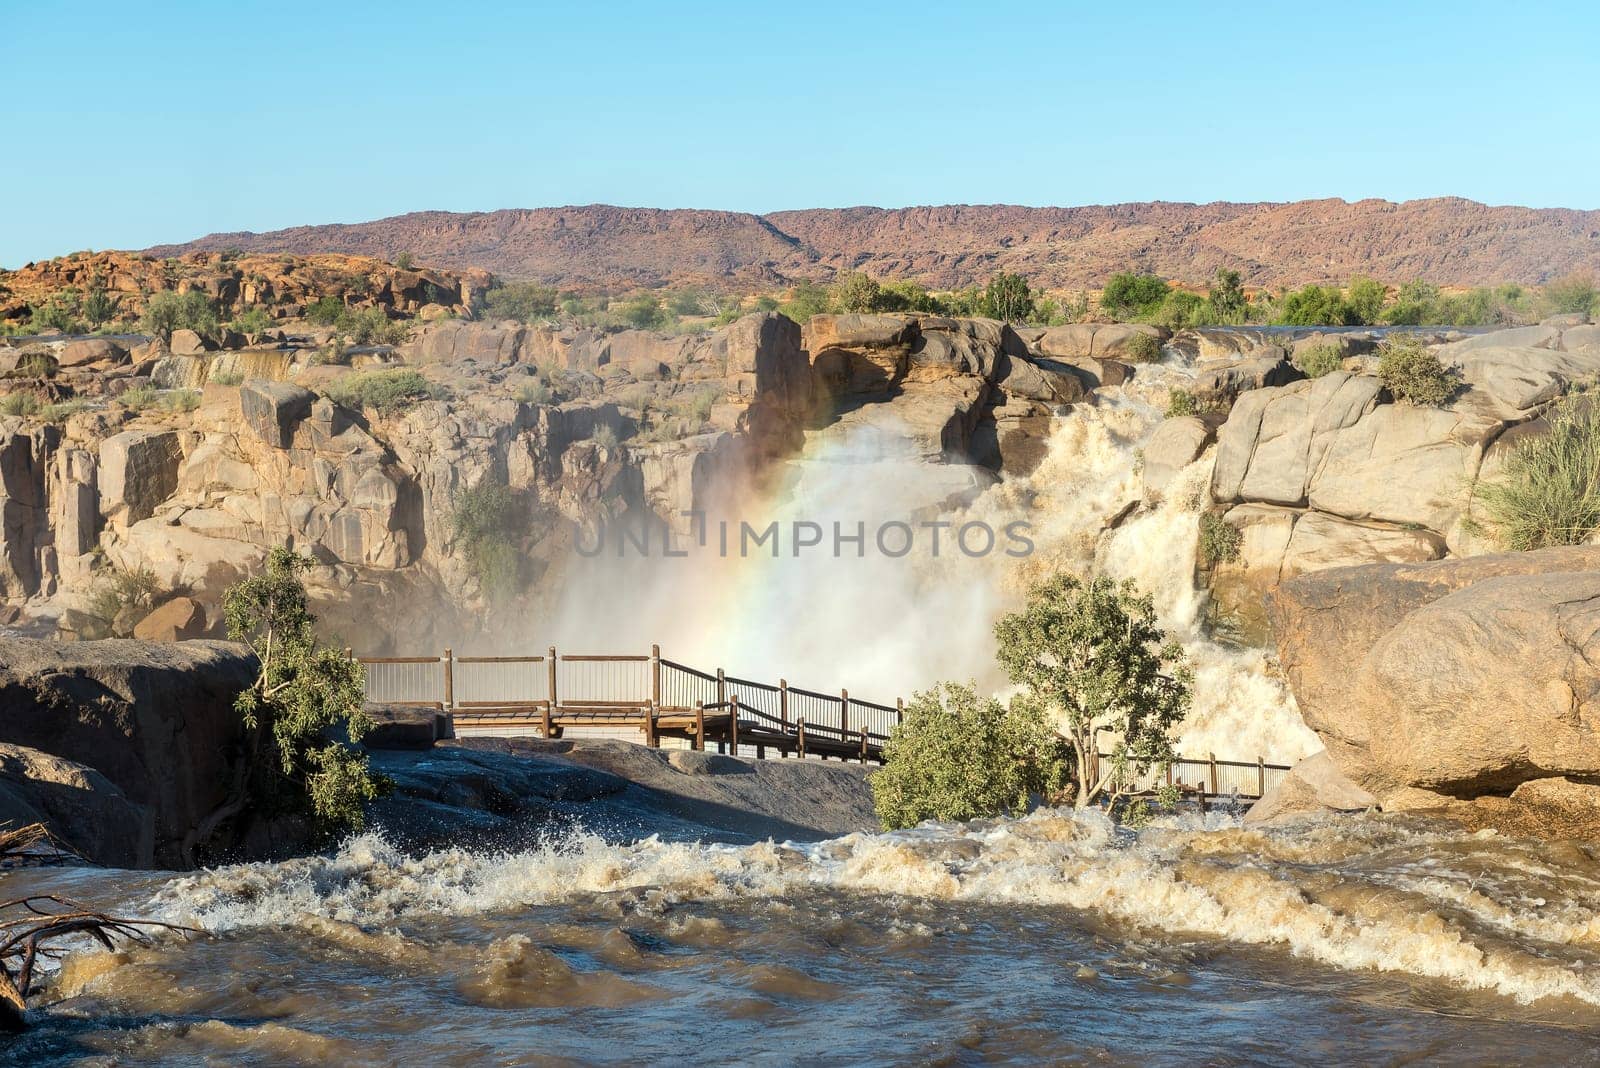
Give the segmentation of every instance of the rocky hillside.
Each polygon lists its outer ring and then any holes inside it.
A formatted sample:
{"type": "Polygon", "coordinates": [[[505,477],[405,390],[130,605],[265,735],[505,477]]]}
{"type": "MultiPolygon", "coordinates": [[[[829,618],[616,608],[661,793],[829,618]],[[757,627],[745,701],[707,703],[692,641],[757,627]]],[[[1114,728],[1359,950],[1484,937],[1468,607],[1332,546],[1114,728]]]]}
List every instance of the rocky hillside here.
{"type": "Polygon", "coordinates": [[[1273,286],[1344,280],[1359,272],[1393,282],[1422,278],[1443,285],[1539,283],[1572,271],[1600,271],[1600,212],[1489,206],[1453,197],[1397,203],[1379,200],[1197,205],[1164,202],[1067,208],[996,206],[816,209],[757,215],[719,211],[632,209],[601,205],[478,213],[421,212],[364,223],[304,226],[268,233],[225,233],[148,250],[158,256],[235,248],[251,252],[338,253],[391,259],[407,251],[423,262],[456,269],[483,268],[502,275],[573,287],[655,286],[682,281],[756,283],[827,277],[846,269],[948,289],[985,282],[996,270],[1016,271],[1049,288],[1096,288],[1114,271],[1135,268],[1189,281],[1207,280],[1220,265],[1240,270],[1247,283],[1273,286]]]}

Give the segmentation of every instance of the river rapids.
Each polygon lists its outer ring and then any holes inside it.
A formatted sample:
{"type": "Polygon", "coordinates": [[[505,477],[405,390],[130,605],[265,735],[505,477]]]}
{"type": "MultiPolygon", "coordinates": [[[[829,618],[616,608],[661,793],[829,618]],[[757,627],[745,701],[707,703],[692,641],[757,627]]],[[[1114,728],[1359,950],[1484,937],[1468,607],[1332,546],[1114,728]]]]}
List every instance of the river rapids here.
{"type": "Polygon", "coordinates": [[[14,891],[30,884],[204,929],[206,936],[115,954],[86,950],[67,959],[53,978],[40,1028],[1,1052],[17,1064],[308,1064],[811,1063],[815,1064],[1130,1063],[1592,1063],[1600,1014],[1600,858],[1594,849],[1523,842],[1395,816],[1321,818],[1269,829],[1244,828],[1228,813],[1171,817],[1134,832],[1094,815],[1042,809],[1028,816],[796,844],[719,845],[649,839],[620,845],[579,831],[516,853],[441,852],[409,858],[373,834],[352,839],[334,854],[183,875],[84,871],[11,875],[14,891]]]}

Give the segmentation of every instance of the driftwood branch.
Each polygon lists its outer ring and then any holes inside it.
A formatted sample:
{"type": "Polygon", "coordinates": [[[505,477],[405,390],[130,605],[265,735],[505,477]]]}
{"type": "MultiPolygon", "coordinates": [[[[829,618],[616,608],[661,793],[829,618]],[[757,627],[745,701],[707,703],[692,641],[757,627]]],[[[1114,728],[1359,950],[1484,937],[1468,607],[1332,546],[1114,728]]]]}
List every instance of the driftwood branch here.
{"type": "Polygon", "coordinates": [[[150,945],[156,932],[167,931],[188,935],[201,933],[194,929],[160,921],[124,918],[104,913],[77,902],[52,895],[34,895],[0,902],[0,1030],[19,1031],[26,1027],[26,999],[33,992],[36,966],[41,957],[54,959],[61,951],[51,944],[77,936],[89,936],[110,951],[120,943],[150,945]]]}

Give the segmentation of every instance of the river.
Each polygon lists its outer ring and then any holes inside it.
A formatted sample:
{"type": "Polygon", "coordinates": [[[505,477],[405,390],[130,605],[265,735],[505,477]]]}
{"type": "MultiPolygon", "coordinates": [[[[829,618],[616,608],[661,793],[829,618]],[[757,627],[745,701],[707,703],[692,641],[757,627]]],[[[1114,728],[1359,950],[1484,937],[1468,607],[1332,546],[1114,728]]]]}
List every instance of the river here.
{"type": "Polygon", "coordinates": [[[116,955],[87,951],[64,962],[36,1031],[0,1053],[16,1064],[559,1064],[563,1063],[1064,1064],[1593,1063],[1600,1018],[1600,863],[1593,848],[1525,843],[1394,816],[1323,818],[1271,830],[1245,829],[1226,813],[1172,817],[1137,832],[1114,828],[1100,816],[1042,810],[1027,817],[799,844],[610,843],[579,831],[511,855],[446,852],[408,858],[369,834],[326,856],[180,875],[62,870],[9,875],[7,894],[38,887],[205,928],[207,935],[116,955]]]}

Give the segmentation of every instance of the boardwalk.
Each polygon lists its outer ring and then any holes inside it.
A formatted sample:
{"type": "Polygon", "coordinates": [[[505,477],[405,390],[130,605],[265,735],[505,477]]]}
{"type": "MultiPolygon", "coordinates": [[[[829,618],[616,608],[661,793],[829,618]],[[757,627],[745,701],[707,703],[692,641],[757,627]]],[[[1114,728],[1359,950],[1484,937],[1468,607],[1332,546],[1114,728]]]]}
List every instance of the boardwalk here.
{"type": "MultiPolygon", "coordinates": [[[[368,703],[432,708],[449,714],[458,735],[534,734],[546,738],[585,734],[629,738],[653,747],[666,745],[768,758],[772,756],[881,762],[890,731],[903,718],[903,699],[890,704],[852,697],[847,690],[824,692],[790,685],[786,680],[769,683],[696,668],[662,657],[658,645],[645,655],[568,654],[551,647],[541,656],[457,656],[450,648],[435,656],[364,657],[368,703]]],[[[1278,782],[1289,768],[1258,757],[1252,761],[1220,759],[1209,753],[1205,758],[1182,757],[1163,773],[1153,773],[1138,785],[1150,791],[1165,781],[1191,794],[1256,799],[1278,782]]]]}
{"type": "Polygon", "coordinates": [[[458,734],[537,733],[550,739],[574,732],[632,733],[647,745],[658,746],[666,739],[700,750],[714,744],[719,751],[748,752],[760,758],[774,755],[882,761],[882,745],[903,713],[903,701],[886,704],[851,697],[846,689],[829,694],[790,685],[783,679],[774,684],[700,670],[662,657],[657,645],[646,655],[561,654],[552,646],[542,656],[458,657],[448,648],[440,657],[360,657],[367,670],[368,702],[431,707],[450,713],[458,734]]]}

